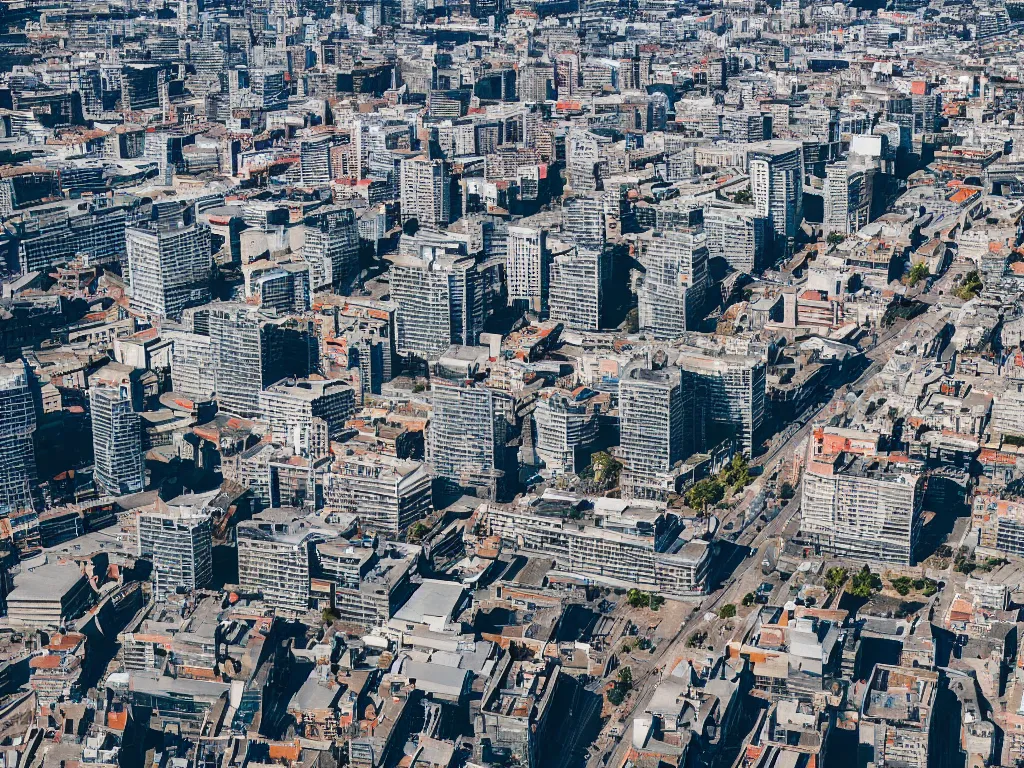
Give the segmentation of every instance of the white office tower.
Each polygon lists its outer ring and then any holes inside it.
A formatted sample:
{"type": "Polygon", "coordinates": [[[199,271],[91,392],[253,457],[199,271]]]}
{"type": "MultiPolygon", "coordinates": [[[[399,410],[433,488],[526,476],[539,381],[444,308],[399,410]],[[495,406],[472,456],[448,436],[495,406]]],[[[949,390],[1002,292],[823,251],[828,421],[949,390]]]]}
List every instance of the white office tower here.
{"type": "MultiPolygon", "coordinates": [[[[173,143],[168,134],[164,132],[158,131],[154,132],[146,132],[144,140],[144,156],[157,163],[158,173],[155,179],[156,183],[165,186],[173,186],[173,181],[175,166],[173,159],[173,143]]],[[[163,87],[163,79],[162,74],[158,79],[158,91],[163,87]]]]}
{"type": "Polygon", "coordinates": [[[760,216],[770,217],[775,234],[785,242],[794,238],[803,218],[803,152],[801,143],[772,140],[751,145],[748,153],[749,173],[751,180],[751,188],[755,209],[760,216]]]}
{"type": "Polygon", "coordinates": [[[826,234],[836,233],[845,235],[854,233],[870,222],[873,170],[857,167],[848,162],[836,162],[827,166],[824,193],[824,216],[823,229],[826,234]]]}
{"type": "Polygon", "coordinates": [[[365,453],[351,449],[344,449],[324,477],[324,506],[358,515],[360,525],[392,538],[398,537],[412,525],[427,515],[431,509],[431,478],[421,462],[375,453],[365,453]]]}
{"type": "Polygon", "coordinates": [[[131,288],[131,303],[133,307],[152,316],[177,319],[185,308],[209,302],[211,270],[213,265],[210,227],[200,223],[185,224],[179,220],[168,223],[155,221],[144,227],[130,227],[126,229],[126,245],[128,268],[128,281],[131,288]]]}
{"type": "Polygon", "coordinates": [[[161,500],[139,513],[137,520],[138,554],[150,560],[152,564],[153,599],[159,602],[164,601],[181,587],[189,592],[209,585],[212,579],[212,526],[210,510],[205,506],[212,493],[201,496],[182,496],[166,503],[161,500]]]}
{"type": "Polygon", "coordinates": [[[303,185],[319,185],[326,184],[332,180],[331,151],[334,141],[333,137],[328,135],[314,138],[301,140],[299,146],[299,166],[300,180],[303,185]]]}
{"type": "Polygon", "coordinates": [[[487,387],[456,383],[435,379],[431,388],[432,413],[427,430],[427,460],[432,476],[442,481],[450,488],[475,489],[477,494],[495,500],[503,491],[504,479],[507,422],[497,406],[495,394],[487,387]]]}
{"type": "Polygon", "coordinates": [[[693,433],[686,423],[687,410],[692,411],[692,390],[682,388],[679,370],[672,367],[653,371],[641,362],[628,368],[619,383],[620,453],[624,466],[620,486],[624,495],[636,498],[665,498],[668,493],[675,490],[674,465],[693,452],[686,435],[693,433]]]}
{"type": "Polygon", "coordinates": [[[699,351],[684,351],[679,360],[688,388],[694,392],[699,409],[703,411],[703,423],[712,441],[728,436],[735,437],[740,449],[749,455],[753,448],[753,442],[766,416],[766,367],[763,360],[755,356],[733,355],[711,356],[699,351]]]}
{"type": "Polygon", "coordinates": [[[534,227],[510,226],[508,230],[506,268],[509,304],[522,307],[533,314],[542,315],[546,312],[548,295],[548,255],[546,249],[546,230],[534,227]]]}
{"type": "MultiPolygon", "coordinates": [[[[595,330],[600,327],[602,300],[603,259],[601,250],[580,244],[566,248],[563,244],[558,244],[559,250],[553,258],[550,270],[549,319],[564,323],[569,328],[583,330],[595,330]]],[[[553,244],[552,251],[557,250],[553,244]]]]}
{"type": "Polygon", "coordinates": [[[653,338],[666,339],[675,338],[696,327],[702,316],[710,283],[707,240],[702,224],[682,229],[671,229],[648,233],[638,239],[639,259],[646,270],[638,295],[639,328],[642,332],[653,338]]]}
{"type": "Polygon", "coordinates": [[[534,424],[536,432],[535,447],[537,454],[552,474],[575,473],[582,468],[582,461],[578,461],[580,452],[594,443],[598,435],[599,426],[597,409],[592,402],[575,400],[557,391],[549,397],[539,399],[533,414],[534,424]]]}
{"type": "Polygon", "coordinates": [[[563,225],[565,236],[575,242],[586,244],[594,247],[603,246],[606,241],[607,234],[605,201],[596,196],[576,196],[565,199],[562,207],[563,225]]]}
{"type": "Polygon", "coordinates": [[[704,223],[709,254],[709,258],[723,258],[733,270],[749,274],[758,274],[766,265],[771,236],[770,223],[767,217],[758,215],[752,208],[733,208],[713,206],[705,210],[704,223]]]}
{"type": "Polygon", "coordinates": [[[264,365],[264,337],[261,326],[261,320],[256,308],[247,305],[225,304],[211,305],[209,320],[212,356],[215,374],[215,391],[219,409],[233,415],[244,417],[258,417],[263,414],[259,409],[259,395],[263,387],[264,365]]]}
{"type": "Polygon", "coordinates": [[[94,480],[100,492],[114,496],[140,492],[145,487],[145,475],[141,436],[141,419],[133,407],[129,384],[115,386],[97,385],[90,388],[89,393],[94,455],[94,480]]]}
{"type": "Polygon", "coordinates": [[[585,130],[572,129],[566,137],[566,167],[568,183],[574,193],[588,193],[596,190],[598,185],[598,165],[600,161],[600,144],[610,142],[606,138],[585,130]]]}
{"type": "Polygon", "coordinates": [[[451,218],[450,201],[450,189],[451,181],[450,170],[444,160],[437,159],[433,160],[424,155],[402,160],[401,165],[400,200],[401,214],[403,222],[415,219],[421,228],[438,230],[448,224],[451,218]]]}
{"type": "Polygon", "coordinates": [[[472,346],[478,343],[485,319],[483,280],[473,257],[466,255],[457,247],[423,245],[417,255],[398,255],[393,261],[391,272],[391,300],[395,302],[396,346],[398,353],[424,359],[435,359],[452,344],[472,346]]]}
{"type": "Polygon", "coordinates": [[[33,434],[37,425],[36,411],[30,386],[30,371],[24,361],[0,364],[0,512],[8,514],[14,511],[34,508],[37,479],[33,440],[33,434]]]}
{"type": "Polygon", "coordinates": [[[340,435],[346,420],[355,410],[355,392],[348,383],[338,380],[298,379],[288,378],[271,385],[260,393],[260,409],[269,425],[274,442],[292,445],[301,452],[310,450],[315,428],[314,419],[320,419],[325,423],[329,439],[335,439],[340,435]]]}
{"type": "Polygon", "coordinates": [[[315,221],[305,227],[305,237],[302,250],[303,259],[310,265],[312,291],[328,290],[333,286],[357,274],[359,267],[359,240],[358,225],[352,208],[336,208],[316,217],[315,221]]]}
{"type": "Polygon", "coordinates": [[[213,399],[215,390],[215,375],[210,336],[182,331],[171,331],[166,334],[172,342],[171,367],[171,379],[174,392],[195,402],[207,402],[213,399]]]}

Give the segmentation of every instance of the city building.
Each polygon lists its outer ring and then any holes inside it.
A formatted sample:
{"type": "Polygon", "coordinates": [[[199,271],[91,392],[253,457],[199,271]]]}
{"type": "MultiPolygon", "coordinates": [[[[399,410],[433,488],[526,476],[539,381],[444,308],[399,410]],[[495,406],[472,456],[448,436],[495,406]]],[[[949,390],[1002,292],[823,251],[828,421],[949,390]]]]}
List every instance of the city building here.
{"type": "Polygon", "coordinates": [[[142,429],[140,416],[135,409],[129,383],[112,386],[101,384],[89,388],[89,403],[92,426],[96,486],[104,493],[115,495],[142,491],[146,483],[142,441],[142,429]]]}
{"type": "Polygon", "coordinates": [[[0,364],[0,507],[8,512],[34,508],[37,503],[37,481],[35,451],[33,436],[37,426],[36,407],[30,387],[30,371],[24,361],[0,364]]]}
{"type": "Polygon", "coordinates": [[[924,493],[924,478],[920,465],[901,455],[881,453],[878,448],[878,436],[856,430],[816,426],[809,440],[801,500],[801,535],[828,554],[876,562],[908,565],[914,563],[922,524],[922,508],[924,493]]]}
{"type": "Polygon", "coordinates": [[[212,493],[205,496],[181,496],[166,502],[159,500],[151,507],[140,511],[137,518],[138,555],[150,561],[154,601],[163,601],[172,594],[191,591],[208,586],[212,578],[212,531],[211,512],[206,508],[212,493]]]}
{"type": "Polygon", "coordinates": [[[653,370],[640,362],[631,366],[620,379],[618,391],[620,436],[619,453],[624,465],[621,486],[625,494],[640,498],[662,498],[676,489],[673,471],[677,463],[693,452],[693,390],[683,387],[679,369],[664,368],[653,370]]]}
{"type": "Polygon", "coordinates": [[[128,227],[125,231],[129,282],[132,306],[142,312],[159,317],[179,318],[185,308],[209,302],[212,264],[211,238],[210,227],[200,223],[185,224],[179,220],[154,222],[145,227],[128,227]]]}
{"type": "Polygon", "coordinates": [[[489,498],[496,498],[501,495],[504,485],[507,422],[498,404],[496,395],[489,387],[447,382],[435,378],[431,387],[431,399],[432,411],[426,437],[427,461],[433,477],[451,486],[464,489],[473,489],[489,498]]]}

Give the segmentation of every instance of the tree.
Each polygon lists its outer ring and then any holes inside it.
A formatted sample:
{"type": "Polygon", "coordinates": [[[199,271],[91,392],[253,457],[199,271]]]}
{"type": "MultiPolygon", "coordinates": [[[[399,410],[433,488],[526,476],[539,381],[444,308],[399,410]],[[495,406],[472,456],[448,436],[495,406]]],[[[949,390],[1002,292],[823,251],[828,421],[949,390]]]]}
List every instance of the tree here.
{"type": "Polygon", "coordinates": [[[630,667],[626,666],[620,669],[617,674],[618,685],[628,690],[632,687],[633,681],[633,675],[630,667]]]}
{"type": "Polygon", "coordinates": [[[418,231],[419,227],[418,218],[410,218],[405,221],[402,227],[404,234],[411,237],[415,235],[418,231]]]}
{"type": "Polygon", "coordinates": [[[851,585],[848,590],[854,597],[868,598],[881,587],[881,581],[879,577],[871,571],[866,563],[859,572],[855,573],[852,579],[851,585]]]}
{"type": "Polygon", "coordinates": [[[891,580],[891,584],[894,590],[898,592],[902,596],[908,595],[912,588],[915,586],[913,580],[908,577],[902,576],[891,580]]]}
{"type": "Polygon", "coordinates": [[[736,193],[733,199],[736,204],[746,204],[752,202],[752,192],[749,188],[745,188],[736,193]]]}
{"type": "Polygon", "coordinates": [[[795,490],[790,482],[786,481],[779,486],[779,498],[783,500],[791,500],[795,495],[795,490]]]}
{"type": "Polygon", "coordinates": [[[625,693],[617,687],[613,687],[606,692],[606,697],[609,703],[615,706],[621,705],[625,698],[625,693]]]}
{"type": "Polygon", "coordinates": [[[929,269],[926,263],[922,262],[918,262],[912,266],[908,275],[907,281],[910,286],[914,286],[923,280],[927,280],[930,275],[929,269]]]}
{"type": "Polygon", "coordinates": [[[651,606],[651,596],[650,594],[634,588],[631,588],[627,593],[626,599],[628,604],[634,608],[646,608],[651,606]]]}
{"type": "Polygon", "coordinates": [[[749,465],[745,457],[741,454],[736,454],[728,466],[722,470],[719,476],[720,482],[726,486],[732,487],[734,493],[739,491],[752,481],[749,465]]]}
{"type": "Polygon", "coordinates": [[[729,619],[735,617],[737,614],[737,610],[735,604],[728,603],[723,605],[719,612],[719,617],[722,619],[729,619]]]}
{"type": "Polygon", "coordinates": [[[743,596],[742,600],[742,604],[745,608],[754,604],[755,598],[753,593],[748,592],[743,596]]]}
{"type": "Polygon", "coordinates": [[[837,245],[842,242],[846,239],[846,235],[838,232],[832,232],[827,235],[826,242],[831,245],[837,245]]]}
{"type": "Polygon", "coordinates": [[[976,297],[983,287],[979,274],[975,269],[966,274],[961,284],[953,292],[955,296],[966,301],[976,297]]]}
{"type": "Polygon", "coordinates": [[[834,567],[827,570],[826,574],[825,583],[826,589],[831,593],[837,592],[843,585],[846,581],[848,576],[846,569],[839,567],[834,567]]]}
{"type": "Polygon", "coordinates": [[[724,488],[719,478],[706,478],[695,483],[686,493],[685,498],[688,507],[706,512],[707,508],[719,502],[724,496],[724,488]]]}
{"type": "Polygon", "coordinates": [[[419,541],[429,532],[430,528],[421,521],[418,521],[410,528],[408,536],[410,541],[419,541]]]}
{"type": "Polygon", "coordinates": [[[707,633],[698,631],[693,633],[688,637],[686,645],[690,648],[695,648],[702,645],[705,641],[707,637],[707,633]]]}
{"type": "Polygon", "coordinates": [[[627,313],[625,319],[625,329],[626,333],[631,334],[637,333],[639,331],[638,308],[632,308],[627,313]]]}
{"type": "Polygon", "coordinates": [[[339,617],[332,608],[328,607],[323,609],[321,616],[322,622],[326,625],[331,625],[339,617]]]}

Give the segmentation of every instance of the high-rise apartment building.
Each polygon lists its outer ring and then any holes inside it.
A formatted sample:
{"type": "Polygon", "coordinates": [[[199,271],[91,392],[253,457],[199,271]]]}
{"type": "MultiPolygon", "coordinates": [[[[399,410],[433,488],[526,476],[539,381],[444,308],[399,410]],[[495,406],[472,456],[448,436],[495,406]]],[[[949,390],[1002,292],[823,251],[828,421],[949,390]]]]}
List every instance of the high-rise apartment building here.
{"type": "Polygon", "coordinates": [[[504,480],[507,422],[497,406],[495,393],[488,387],[452,383],[435,379],[431,389],[432,414],[427,430],[427,459],[433,476],[455,487],[477,489],[490,498],[497,498],[503,490],[504,480]]]}
{"type": "Polygon", "coordinates": [[[358,272],[359,264],[359,233],[354,211],[350,208],[332,208],[327,212],[308,219],[302,251],[303,259],[310,264],[311,278],[311,287],[313,291],[325,290],[358,272]]]}
{"type": "Polygon", "coordinates": [[[117,386],[95,385],[89,388],[90,411],[92,424],[95,469],[94,480],[101,493],[116,495],[140,492],[146,486],[141,436],[142,432],[140,415],[134,410],[129,384],[121,384],[117,386]]]}
{"type": "Polygon", "coordinates": [[[752,208],[730,208],[711,206],[704,212],[704,224],[710,258],[723,258],[734,270],[750,274],[758,274],[767,264],[771,235],[770,224],[767,217],[758,215],[752,208]]]}
{"type": "Polygon", "coordinates": [[[584,330],[595,330],[600,327],[603,289],[603,255],[601,250],[581,244],[562,250],[554,255],[550,270],[549,319],[564,323],[567,327],[584,330]]]}
{"type": "Polygon", "coordinates": [[[639,260],[646,270],[642,286],[638,292],[638,310],[640,330],[654,338],[674,338],[695,327],[703,314],[710,282],[707,241],[702,223],[695,226],[647,233],[638,239],[639,260]]]}
{"type": "Polygon", "coordinates": [[[315,338],[304,321],[268,316],[252,305],[233,303],[214,303],[209,306],[208,318],[217,402],[220,409],[236,416],[257,418],[262,415],[259,399],[263,387],[286,376],[306,376],[319,365],[319,355],[315,338]]]}
{"type": "Polygon", "coordinates": [[[908,565],[915,563],[915,552],[922,524],[921,516],[924,493],[922,466],[902,455],[888,455],[879,451],[879,435],[858,430],[816,426],[808,441],[808,451],[802,484],[800,536],[827,554],[875,562],[908,565]]]}
{"type": "Polygon", "coordinates": [[[620,485],[625,495],[637,498],[659,498],[674,490],[673,466],[692,453],[692,427],[687,424],[688,414],[692,416],[692,391],[683,387],[679,371],[675,367],[653,370],[642,363],[636,363],[626,370],[619,382],[620,455],[624,464],[620,485]]]}
{"type": "Polygon", "coordinates": [[[23,360],[0,365],[0,509],[10,512],[23,509],[31,509],[36,506],[37,478],[33,439],[37,424],[36,408],[30,386],[30,370],[23,360]]]}
{"type": "Polygon", "coordinates": [[[535,450],[551,474],[574,473],[582,468],[579,454],[597,439],[599,427],[598,415],[595,405],[586,398],[573,399],[557,391],[549,397],[539,399],[533,415],[536,434],[535,450]]]}
{"type": "Polygon", "coordinates": [[[399,353],[426,359],[436,358],[452,344],[476,345],[486,317],[483,280],[474,258],[454,248],[422,246],[417,255],[400,255],[394,258],[391,274],[391,299],[396,303],[396,348],[399,353]]]}
{"type": "Polygon", "coordinates": [[[169,331],[168,335],[173,345],[171,357],[171,379],[174,392],[197,402],[206,402],[213,399],[215,388],[215,372],[213,361],[210,336],[182,331],[169,331]]]}
{"type": "Polygon", "coordinates": [[[251,519],[239,523],[236,527],[239,581],[248,588],[260,592],[266,604],[280,611],[295,614],[305,613],[310,607],[311,566],[316,543],[337,538],[338,532],[326,526],[318,517],[306,517],[293,508],[275,508],[261,511],[251,519]]]}
{"type": "Polygon", "coordinates": [[[355,396],[351,385],[339,380],[305,379],[288,378],[271,385],[259,394],[260,410],[264,419],[269,423],[273,441],[308,450],[313,435],[314,419],[321,419],[326,427],[329,440],[338,437],[346,420],[355,410],[355,396]]]}
{"type": "Polygon", "coordinates": [[[748,153],[749,172],[751,180],[751,190],[755,209],[758,215],[770,218],[776,236],[785,242],[794,238],[803,217],[803,152],[802,143],[773,140],[752,145],[748,153]]]}
{"type": "Polygon", "coordinates": [[[449,167],[444,160],[436,159],[431,160],[425,154],[402,160],[401,167],[400,200],[402,221],[416,220],[421,228],[438,229],[449,223],[451,218],[450,199],[451,176],[449,167]]]}
{"type": "Polygon", "coordinates": [[[710,356],[701,352],[684,351],[679,360],[690,389],[694,390],[698,410],[703,412],[703,425],[710,439],[715,442],[723,436],[733,436],[737,441],[739,449],[750,455],[753,450],[754,442],[766,416],[766,367],[764,361],[757,357],[741,355],[710,356]]]}
{"type": "Polygon", "coordinates": [[[853,167],[849,162],[842,161],[827,165],[823,199],[824,209],[823,231],[827,234],[836,233],[844,235],[854,233],[869,223],[872,199],[873,170],[853,167]]]}
{"type": "Polygon", "coordinates": [[[211,513],[206,507],[207,496],[183,496],[165,503],[159,499],[153,506],[142,510],[137,517],[138,554],[152,562],[153,599],[163,601],[181,587],[189,591],[208,586],[212,578],[212,532],[211,513]]]}
{"type": "Polygon", "coordinates": [[[430,512],[432,499],[430,476],[422,463],[374,453],[364,453],[350,450],[340,455],[324,478],[324,502],[327,507],[357,514],[361,525],[386,536],[397,537],[430,512]]]}
{"type": "Polygon", "coordinates": [[[508,299],[510,304],[520,306],[535,314],[541,315],[546,312],[548,296],[548,255],[546,247],[546,231],[538,227],[509,226],[508,230],[506,268],[508,299]]]}
{"type": "Polygon", "coordinates": [[[128,267],[128,281],[131,288],[131,302],[133,307],[148,314],[160,317],[178,318],[186,307],[201,304],[209,300],[212,263],[211,234],[208,226],[200,223],[185,224],[178,220],[170,223],[154,222],[144,227],[129,227],[125,230],[128,267]]]}

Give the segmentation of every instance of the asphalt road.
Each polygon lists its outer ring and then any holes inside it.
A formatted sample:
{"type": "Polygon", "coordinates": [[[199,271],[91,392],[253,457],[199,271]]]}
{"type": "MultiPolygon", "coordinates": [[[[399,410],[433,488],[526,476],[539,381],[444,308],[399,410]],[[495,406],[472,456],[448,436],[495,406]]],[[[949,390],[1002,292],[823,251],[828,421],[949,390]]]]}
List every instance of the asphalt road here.
{"type": "MultiPolygon", "coordinates": [[[[697,609],[650,663],[643,677],[634,681],[634,689],[624,711],[612,717],[613,722],[624,716],[624,734],[618,740],[606,762],[601,759],[609,750],[603,749],[593,754],[588,762],[588,768],[618,768],[624,760],[632,738],[632,719],[636,711],[646,704],[651,694],[665,674],[670,674],[672,670],[665,668],[659,675],[658,670],[675,660],[683,649],[680,645],[703,623],[705,614],[716,610],[727,602],[738,603],[742,597],[741,579],[728,578],[719,588],[705,596],[697,605],[697,609]]],[[[747,569],[760,568],[761,549],[766,542],[779,535],[792,520],[799,508],[799,497],[789,501],[779,514],[758,530],[749,524],[737,537],[735,550],[730,561],[719,565],[720,573],[730,574],[747,562],[747,569]]],[[[864,354],[872,361],[850,385],[853,390],[861,388],[882,369],[891,352],[902,340],[904,333],[915,325],[914,321],[897,323],[895,327],[881,335],[864,354]]],[[[780,460],[790,457],[822,412],[837,400],[835,392],[826,402],[800,416],[801,427],[781,443],[759,458],[756,463],[768,470],[780,460]]]]}

